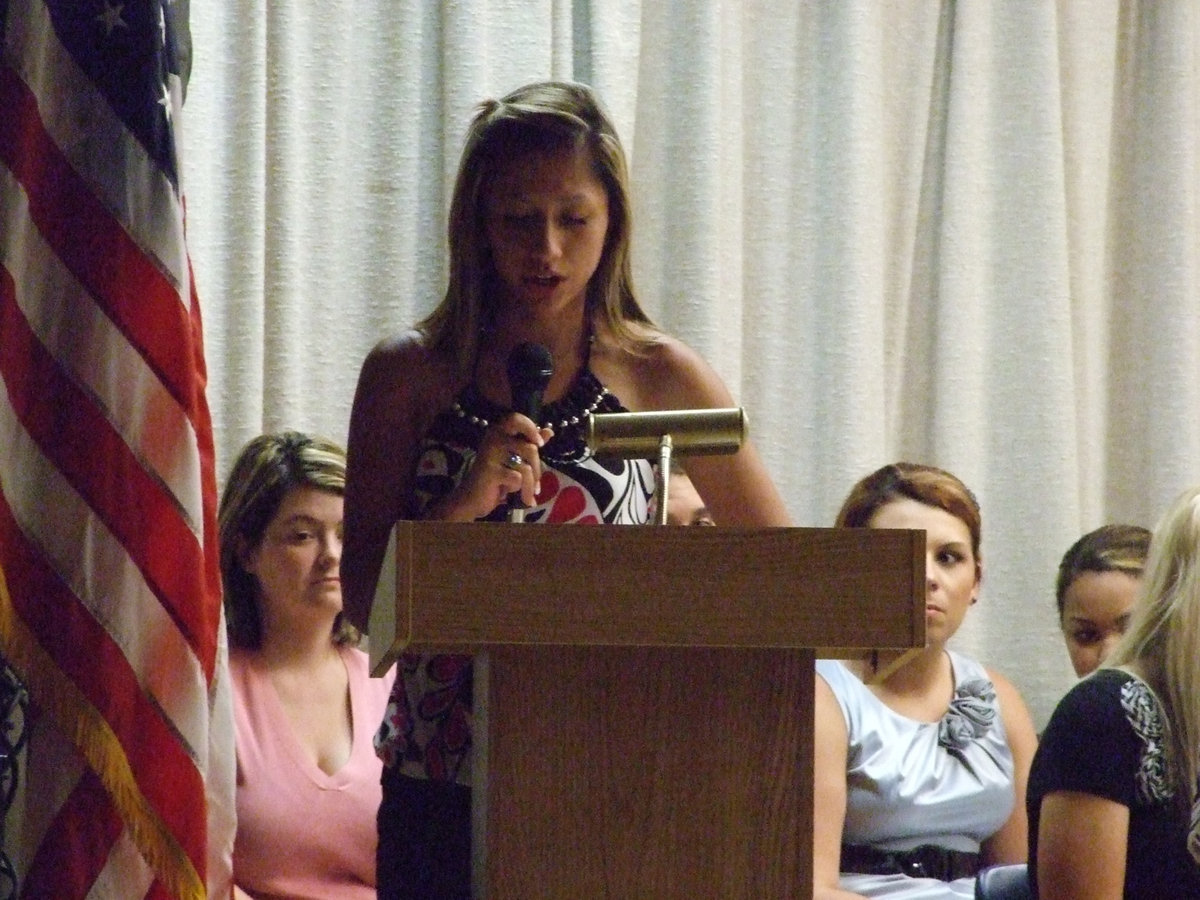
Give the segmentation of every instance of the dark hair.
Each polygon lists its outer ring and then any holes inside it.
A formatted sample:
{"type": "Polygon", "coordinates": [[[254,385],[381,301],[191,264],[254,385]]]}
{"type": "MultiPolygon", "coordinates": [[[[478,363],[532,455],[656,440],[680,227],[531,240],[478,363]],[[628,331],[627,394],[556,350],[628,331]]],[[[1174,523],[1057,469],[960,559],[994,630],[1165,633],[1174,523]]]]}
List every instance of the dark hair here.
{"type": "MultiPolygon", "coordinates": [[[[340,495],[344,495],[346,459],[344,450],[334,442],[293,431],[255,437],[241,451],[227,480],[218,511],[220,558],[227,629],[231,646],[258,650],[263,640],[258,580],[243,568],[241,558],[244,553],[258,547],[287,494],[296,488],[310,487],[340,495]]],[[[334,642],[356,644],[361,636],[340,614],[335,621],[333,635],[334,642]]]]}
{"type": "Polygon", "coordinates": [[[981,511],[975,496],[959,478],[944,470],[931,466],[906,462],[897,462],[882,467],[859,481],[851,490],[839,512],[835,523],[837,527],[869,527],[871,519],[880,508],[895,500],[906,498],[943,510],[961,520],[967,527],[970,534],[977,575],[981,572],[981,511]]]}
{"type": "Polygon", "coordinates": [[[1124,524],[1108,524],[1083,535],[1066,551],[1059,565],[1056,582],[1056,603],[1060,621],[1064,612],[1065,595],[1071,584],[1084,572],[1121,572],[1140,579],[1145,566],[1152,533],[1144,527],[1124,524]]]}
{"type": "Polygon", "coordinates": [[[594,323],[600,322],[624,345],[635,349],[649,338],[638,326],[653,326],[635,298],[630,255],[632,220],[627,163],[616,130],[591,89],[579,83],[547,81],[525,85],[497,100],[481,102],[468,130],[451,201],[448,224],[449,282],[441,304],[416,326],[431,348],[451,354],[458,374],[466,374],[475,361],[481,330],[490,323],[493,269],[485,237],[485,201],[490,184],[501,167],[530,154],[587,149],[596,175],[607,192],[609,225],[600,262],[587,287],[587,310],[594,323]]]}

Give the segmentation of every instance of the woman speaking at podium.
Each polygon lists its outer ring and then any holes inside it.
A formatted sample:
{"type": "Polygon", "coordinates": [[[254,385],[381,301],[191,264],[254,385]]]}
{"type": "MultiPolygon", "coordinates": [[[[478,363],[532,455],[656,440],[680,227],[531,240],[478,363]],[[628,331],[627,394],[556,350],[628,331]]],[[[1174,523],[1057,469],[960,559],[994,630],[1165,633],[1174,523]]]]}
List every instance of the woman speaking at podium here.
{"type": "Polygon", "coordinates": [[[1022,697],[1005,678],[945,646],[978,598],[981,573],[979,508],[972,493],[953,475],[930,466],[899,463],[879,469],[854,486],[837,517],[837,526],[925,530],[926,536],[926,646],[905,659],[846,662],[818,660],[816,681],[814,871],[814,900],[858,897],[939,900],[974,897],[974,876],[984,864],[1026,861],[1025,785],[1037,739],[1022,697]]]}
{"type": "MultiPolygon", "coordinates": [[[[730,391],[695,351],[655,328],[634,297],[630,261],[631,204],[625,158],[615,130],[591,91],[580,84],[542,81],[480,104],[467,134],[449,212],[449,281],[443,301],[411,332],[382,342],[369,353],[360,373],[350,421],[343,576],[349,620],[364,628],[392,524],[401,519],[505,520],[515,506],[526,523],[646,523],[654,483],[651,460],[600,460],[587,453],[585,424],[590,413],[731,407],[730,391]],[[535,390],[528,390],[515,348],[531,343],[544,348],[544,371],[534,357],[535,390]]],[[[467,656],[406,656],[376,745],[385,763],[379,830],[379,897],[469,897],[471,662],[467,656]]],[[[787,525],[787,512],[752,445],[730,456],[699,458],[687,470],[721,524],[787,525]]]]}

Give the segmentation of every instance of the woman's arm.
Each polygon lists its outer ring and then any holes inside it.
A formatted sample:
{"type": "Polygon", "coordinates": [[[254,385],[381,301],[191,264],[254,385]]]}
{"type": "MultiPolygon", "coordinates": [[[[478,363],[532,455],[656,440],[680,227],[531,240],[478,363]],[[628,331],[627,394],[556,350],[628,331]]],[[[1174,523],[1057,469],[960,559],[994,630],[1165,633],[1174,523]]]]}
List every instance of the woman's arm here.
{"type": "MultiPolygon", "coordinates": [[[[361,369],[350,416],[344,510],[345,540],[341,565],[344,611],[350,622],[365,632],[383,557],[395,522],[415,516],[414,475],[421,439],[436,413],[448,406],[456,392],[448,365],[433,358],[414,334],[381,342],[368,355],[361,369]]],[[[426,513],[429,519],[469,522],[491,513],[513,491],[522,491],[526,504],[532,504],[541,470],[537,449],[552,435],[522,415],[514,413],[488,428],[462,481],[426,513]],[[515,452],[524,462],[515,469],[505,464],[515,452]]]]}
{"type": "Polygon", "coordinates": [[[426,354],[414,335],[383,341],[370,351],[361,369],[351,410],[347,447],[347,468],[344,507],[345,540],[340,569],[345,615],[352,624],[365,632],[383,557],[395,521],[412,516],[412,473],[417,450],[420,392],[432,388],[426,354]]]}
{"type": "Polygon", "coordinates": [[[1002,717],[1014,763],[1014,804],[1012,812],[1004,825],[982,844],[984,865],[1026,862],[1028,854],[1028,821],[1025,800],[1029,771],[1037,746],[1037,736],[1031,717],[1020,693],[1005,677],[990,670],[989,675],[995,687],[1002,717]]]}
{"type": "Polygon", "coordinates": [[[832,691],[821,676],[817,674],[815,681],[814,785],[813,864],[814,900],[837,900],[861,896],[839,889],[841,846],[847,798],[846,776],[848,745],[848,736],[843,713],[832,691]]]}
{"type": "Polygon", "coordinates": [[[1037,850],[1037,871],[1030,876],[1036,877],[1040,900],[1121,900],[1124,888],[1129,819],[1129,808],[1114,801],[1087,793],[1064,791],[1049,794],[1043,798],[1040,809],[1037,850]]]}

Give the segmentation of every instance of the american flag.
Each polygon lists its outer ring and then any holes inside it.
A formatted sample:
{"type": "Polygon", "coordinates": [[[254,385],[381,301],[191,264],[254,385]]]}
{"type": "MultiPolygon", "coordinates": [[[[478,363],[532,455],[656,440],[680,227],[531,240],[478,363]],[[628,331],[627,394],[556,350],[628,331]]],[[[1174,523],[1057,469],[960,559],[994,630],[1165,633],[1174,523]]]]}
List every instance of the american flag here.
{"type": "Polygon", "coordinates": [[[0,652],[25,682],[31,699],[30,742],[14,845],[3,848],[14,858],[23,897],[228,897],[233,830],[233,737],[216,538],[214,457],[198,299],[186,246],[178,137],[186,13],[174,0],[0,0],[0,652]]]}

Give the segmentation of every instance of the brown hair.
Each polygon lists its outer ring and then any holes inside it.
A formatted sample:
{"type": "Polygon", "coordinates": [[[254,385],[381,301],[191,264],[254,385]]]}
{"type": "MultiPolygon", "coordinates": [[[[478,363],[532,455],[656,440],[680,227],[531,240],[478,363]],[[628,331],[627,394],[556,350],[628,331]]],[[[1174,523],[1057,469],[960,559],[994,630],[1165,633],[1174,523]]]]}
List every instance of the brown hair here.
{"type": "Polygon", "coordinates": [[[1152,532],[1140,526],[1120,524],[1108,524],[1083,535],[1065,553],[1059,565],[1056,582],[1056,603],[1060,622],[1064,612],[1065,595],[1071,584],[1085,572],[1119,572],[1140,578],[1144,570],[1152,532]]]}
{"type": "MultiPolygon", "coordinates": [[[[241,451],[227,480],[218,511],[220,557],[227,631],[232,646],[250,649],[261,647],[263,637],[258,580],[244,569],[240,558],[242,550],[258,547],[288,492],[300,487],[310,487],[340,495],[344,495],[346,459],[344,450],[334,442],[293,431],[255,437],[241,451]]],[[[360,633],[339,614],[334,623],[333,638],[337,644],[358,644],[360,633]]]]}
{"type": "Polygon", "coordinates": [[[869,527],[871,519],[880,508],[898,499],[907,498],[945,511],[959,519],[966,525],[970,534],[977,578],[981,572],[981,512],[977,499],[961,480],[947,471],[931,466],[906,462],[897,462],[885,466],[863,478],[851,490],[839,512],[835,523],[837,527],[869,527]]]}

